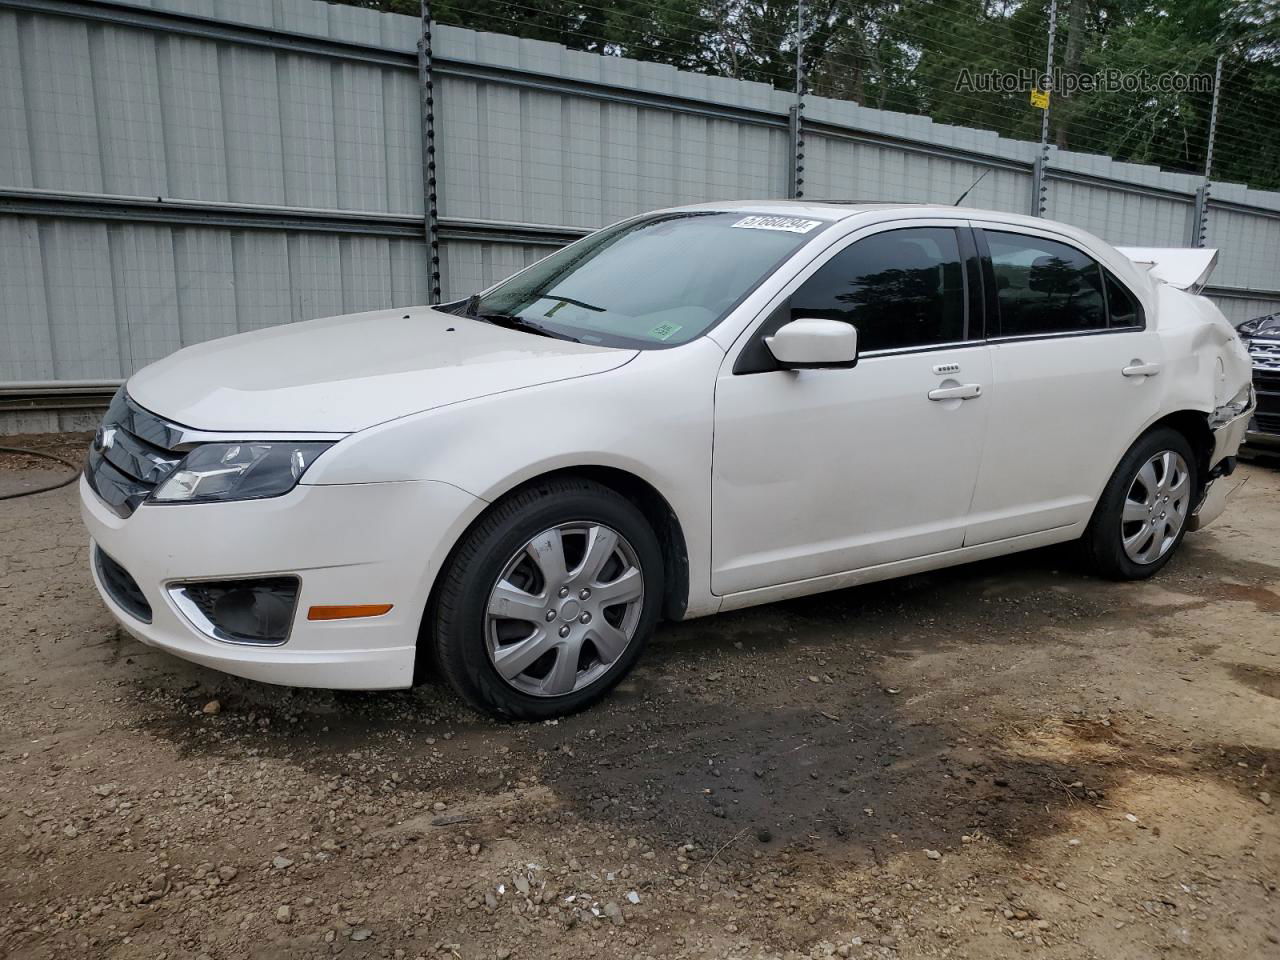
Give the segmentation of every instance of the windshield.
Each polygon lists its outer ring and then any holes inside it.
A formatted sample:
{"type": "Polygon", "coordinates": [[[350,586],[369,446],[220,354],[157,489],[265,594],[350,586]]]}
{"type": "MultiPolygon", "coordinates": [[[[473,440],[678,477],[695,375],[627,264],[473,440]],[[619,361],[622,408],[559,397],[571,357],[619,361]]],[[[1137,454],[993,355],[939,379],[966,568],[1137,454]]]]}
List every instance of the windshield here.
{"type": "Polygon", "coordinates": [[[744,213],[682,212],[649,217],[607,228],[548,257],[484,295],[456,306],[455,311],[586,343],[647,348],[673,346],[694,339],[724,318],[743,298],[826,223],[818,220],[744,213]]]}

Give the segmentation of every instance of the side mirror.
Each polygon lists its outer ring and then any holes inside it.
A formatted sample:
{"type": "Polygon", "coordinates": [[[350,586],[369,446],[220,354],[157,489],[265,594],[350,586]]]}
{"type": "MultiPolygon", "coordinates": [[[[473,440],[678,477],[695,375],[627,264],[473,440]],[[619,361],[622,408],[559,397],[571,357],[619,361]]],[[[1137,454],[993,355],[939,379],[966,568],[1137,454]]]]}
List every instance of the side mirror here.
{"type": "Polygon", "coordinates": [[[790,321],[764,340],[765,345],[783,368],[792,369],[847,367],[855,365],[857,357],[857,330],[850,324],[832,319],[802,318],[790,321]]]}

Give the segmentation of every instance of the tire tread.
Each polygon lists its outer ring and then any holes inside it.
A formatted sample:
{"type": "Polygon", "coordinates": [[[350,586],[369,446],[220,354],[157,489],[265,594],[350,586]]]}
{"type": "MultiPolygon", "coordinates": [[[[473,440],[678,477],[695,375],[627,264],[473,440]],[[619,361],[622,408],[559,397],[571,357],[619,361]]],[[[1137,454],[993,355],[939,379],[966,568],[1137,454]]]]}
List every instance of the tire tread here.
{"type": "MultiPolygon", "coordinates": [[[[1162,449],[1175,450],[1182,455],[1190,471],[1193,491],[1200,490],[1194,453],[1188,440],[1180,431],[1164,425],[1153,429],[1139,437],[1120,461],[1105,487],[1079,545],[1082,558],[1089,569],[1105,578],[1122,581],[1148,579],[1165,566],[1176,552],[1187,532],[1190,516],[1185,521],[1176,541],[1160,559],[1148,565],[1137,564],[1128,557],[1117,533],[1123,504],[1134,476],[1141,463],[1162,449]]],[[[1192,510],[1197,498],[1192,494],[1192,510]]]]}
{"type": "MultiPolygon", "coordinates": [[[[559,477],[533,483],[496,502],[462,539],[445,564],[426,623],[431,633],[418,645],[428,644],[436,667],[452,688],[473,708],[502,718],[531,720],[563,715],[581,709],[603,696],[629,670],[629,664],[597,687],[566,696],[574,699],[564,707],[565,697],[540,701],[503,685],[487,662],[464,656],[460,646],[463,628],[465,592],[470,585],[468,581],[487,559],[486,549],[532,511],[544,508],[553,497],[595,497],[633,515],[653,540],[650,552],[659,558],[656,572],[661,584],[661,554],[655,537],[642,513],[631,502],[613,490],[585,478],[559,477]]],[[[646,609],[626,657],[633,663],[656,622],[656,609],[661,606],[660,597],[646,597],[646,609]]]]}

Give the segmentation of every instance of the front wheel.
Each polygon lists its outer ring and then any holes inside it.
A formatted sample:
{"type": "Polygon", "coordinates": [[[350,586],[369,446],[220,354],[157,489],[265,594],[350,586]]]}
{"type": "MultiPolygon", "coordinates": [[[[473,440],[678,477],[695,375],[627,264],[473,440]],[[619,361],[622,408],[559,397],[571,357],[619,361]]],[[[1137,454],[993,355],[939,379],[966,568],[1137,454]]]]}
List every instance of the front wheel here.
{"type": "Polygon", "coordinates": [[[1104,491],[1082,541],[1086,558],[1098,573],[1113,579],[1133,580],[1151,577],[1168,562],[1183,537],[1200,488],[1194,453],[1184,435],[1170,428],[1160,428],[1141,437],[1123,458],[1104,491]]]}
{"type": "Polygon", "coordinates": [[[634,505],[610,489],[585,480],[555,479],[532,486],[499,503],[465,538],[449,561],[430,618],[437,662],[448,681],[474,708],[513,719],[541,719],[570,713],[599,699],[630,670],[656,623],[663,593],[662,557],[657,538],[642,513],[634,505]]]}

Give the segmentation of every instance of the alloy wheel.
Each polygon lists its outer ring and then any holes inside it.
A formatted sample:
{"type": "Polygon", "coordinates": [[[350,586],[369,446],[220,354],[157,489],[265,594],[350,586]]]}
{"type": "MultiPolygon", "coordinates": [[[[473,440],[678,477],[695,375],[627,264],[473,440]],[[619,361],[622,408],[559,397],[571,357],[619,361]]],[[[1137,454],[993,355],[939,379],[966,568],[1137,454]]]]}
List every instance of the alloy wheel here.
{"type": "Polygon", "coordinates": [[[542,697],[563,696],[582,689],[600,678],[622,657],[634,639],[644,606],[644,578],[635,549],[619,532],[600,523],[582,521],[559,524],[532,537],[508,560],[490,593],[485,614],[485,634],[489,660],[506,683],[525,694],[542,697]]]}
{"type": "Polygon", "coordinates": [[[1144,565],[1154,563],[1166,554],[1176,541],[1185,523],[1190,507],[1191,490],[1190,475],[1186,461],[1176,451],[1164,450],[1151,457],[1139,470],[1131,484],[1123,506],[1121,521],[1121,537],[1125,552],[1132,562],[1144,565]]]}

